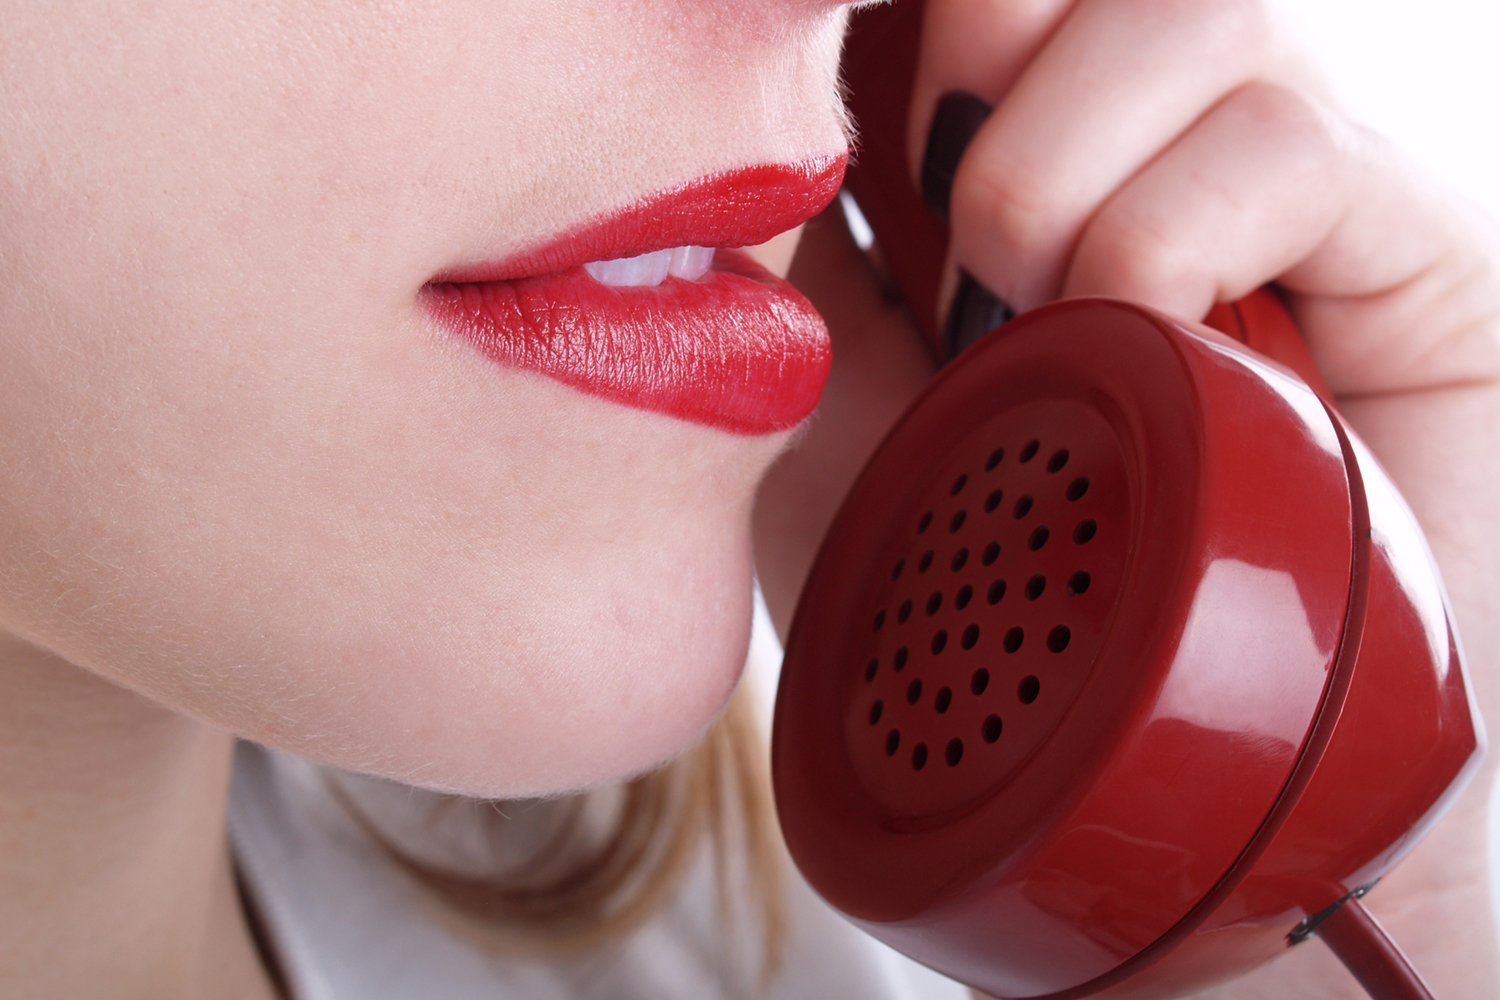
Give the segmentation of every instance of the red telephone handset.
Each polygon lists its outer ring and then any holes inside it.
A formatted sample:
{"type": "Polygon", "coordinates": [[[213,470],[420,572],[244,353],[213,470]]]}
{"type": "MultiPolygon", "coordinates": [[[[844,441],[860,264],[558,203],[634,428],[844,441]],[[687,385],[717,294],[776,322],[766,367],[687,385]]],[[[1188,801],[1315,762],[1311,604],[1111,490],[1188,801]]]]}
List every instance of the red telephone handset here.
{"type": "MultiPolygon", "coordinates": [[[[1059,302],[1013,319],[950,362],[896,425],[855,483],[814,562],[789,634],[772,740],[778,810],[793,857],[814,888],[864,929],[929,966],[998,997],[1175,996],[1205,987],[1268,960],[1309,935],[1323,937],[1379,1000],[1429,995],[1357,901],[1431,826],[1477,767],[1484,741],[1438,575],[1415,521],[1375,460],[1340,419],[1275,294],[1265,291],[1215,313],[1217,331],[1123,302],[1096,299],[1059,302]]],[[[921,4],[904,3],[858,13],[844,63],[863,146],[848,182],[930,336],[945,237],[908,182],[902,134],[921,4]]]]}

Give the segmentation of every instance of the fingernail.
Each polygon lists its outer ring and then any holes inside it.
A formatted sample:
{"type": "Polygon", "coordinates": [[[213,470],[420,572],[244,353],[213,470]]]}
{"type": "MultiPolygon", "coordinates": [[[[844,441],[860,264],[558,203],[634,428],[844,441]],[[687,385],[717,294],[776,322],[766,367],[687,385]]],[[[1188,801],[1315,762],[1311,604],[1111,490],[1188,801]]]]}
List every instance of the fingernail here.
{"type": "Polygon", "coordinates": [[[928,136],[922,164],[921,181],[922,198],[929,209],[946,224],[949,219],[949,206],[954,176],[963,153],[990,112],[990,106],[972,93],[956,91],[944,95],[938,102],[928,136]]]}
{"type": "Polygon", "coordinates": [[[953,358],[995,328],[1012,318],[1016,313],[1008,304],[987,289],[965,271],[960,269],[958,286],[948,316],[944,336],[945,362],[953,358]]]}
{"type": "MultiPolygon", "coordinates": [[[[991,111],[991,107],[975,95],[960,90],[945,94],[938,102],[924,153],[921,180],[922,197],[929,210],[945,223],[949,223],[951,194],[954,177],[963,154],[991,111]]],[[[948,313],[944,335],[945,362],[952,359],[983,336],[1015,315],[1014,309],[960,268],[958,286],[948,313]]]]}

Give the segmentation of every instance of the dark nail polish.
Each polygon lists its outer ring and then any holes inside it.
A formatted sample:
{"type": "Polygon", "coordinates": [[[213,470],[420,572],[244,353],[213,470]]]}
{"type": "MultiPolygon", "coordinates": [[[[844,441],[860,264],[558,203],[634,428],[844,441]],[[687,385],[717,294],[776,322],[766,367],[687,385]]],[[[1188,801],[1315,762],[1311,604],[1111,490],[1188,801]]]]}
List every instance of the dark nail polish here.
{"type": "Polygon", "coordinates": [[[991,111],[990,106],[973,94],[956,91],[944,95],[938,103],[929,132],[922,165],[921,188],[923,199],[929,210],[945,223],[949,221],[949,204],[954,176],[963,153],[991,111]]]}
{"type": "Polygon", "coordinates": [[[965,271],[960,270],[958,286],[948,316],[944,336],[945,362],[952,359],[979,339],[1014,316],[1015,312],[1010,306],[987,289],[965,271]]]}

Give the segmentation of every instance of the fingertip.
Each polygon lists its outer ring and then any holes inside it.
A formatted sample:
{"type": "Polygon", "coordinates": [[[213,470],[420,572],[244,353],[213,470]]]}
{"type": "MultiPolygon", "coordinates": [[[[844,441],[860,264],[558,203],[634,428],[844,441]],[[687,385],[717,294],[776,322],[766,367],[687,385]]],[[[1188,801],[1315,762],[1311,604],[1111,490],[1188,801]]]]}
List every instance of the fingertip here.
{"type": "Polygon", "coordinates": [[[1060,288],[1060,297],[1102,296],[1122,299],[1141,304],[1184,319],[1201,319],[1217,302],[1235,299],[1234,289],[1225,289],[1208,265],[1215,260],[1213,248],[1155,238],[1148,231],[1112,226],[1100,219],[1084,233],[1060,288]]]}

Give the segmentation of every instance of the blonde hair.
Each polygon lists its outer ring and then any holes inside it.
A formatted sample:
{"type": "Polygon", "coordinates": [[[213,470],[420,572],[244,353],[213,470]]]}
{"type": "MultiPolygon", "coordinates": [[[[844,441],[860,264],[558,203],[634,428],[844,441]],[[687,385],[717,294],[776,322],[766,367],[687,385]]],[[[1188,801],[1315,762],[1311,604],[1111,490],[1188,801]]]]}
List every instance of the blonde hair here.
{"type": "MultiPolygon", "coordinates": [[[[411,873],[458,922],[458,931],[492,949],[539,958],[560,958],[598,948],[637,929],[667,901],[704,845],[711,849],[720,918],[730,928],[743,918],[759,945],[759,985],[764,988],[781,963],[787,922],[783,892],[784,864],[754,702],[743,684],[726,712],[694,748],[663,767],[624,784],[550,803],[548,836],[517,867],[501,876],[478,875],[421,858],[397,844],[336,781],[329,784],[336,798],[397,863],[411,873]]],[[[480,817],[485,837],[496,840],[513,821],[505,804],[446,797],[444,802],[480,817]]]]}

